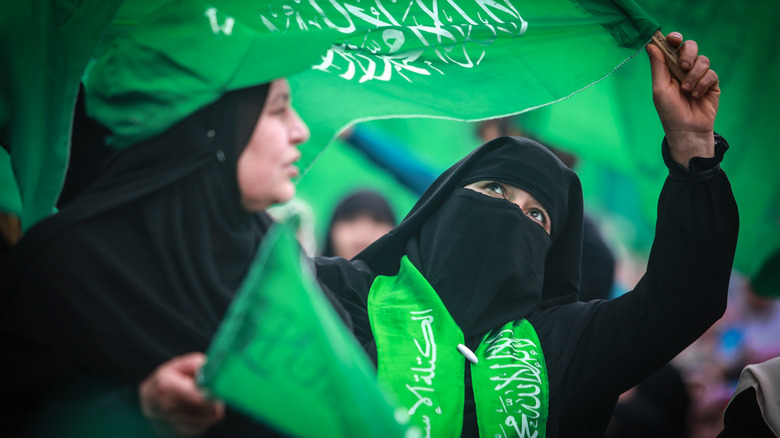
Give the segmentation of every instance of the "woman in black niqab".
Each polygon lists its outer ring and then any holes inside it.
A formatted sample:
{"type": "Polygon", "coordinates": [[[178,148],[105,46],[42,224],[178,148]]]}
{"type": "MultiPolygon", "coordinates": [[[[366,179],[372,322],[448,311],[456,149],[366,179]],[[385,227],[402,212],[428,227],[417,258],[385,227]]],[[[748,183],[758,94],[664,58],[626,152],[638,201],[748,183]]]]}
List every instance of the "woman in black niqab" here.
{"type": "MultiPolygon", "coordinates": [[[[525,138],[500,137],[483,145],[444,172],[426,191],[401,224],[355,257],[354,268],[330,259],[318,259],[318,274],[323,282],[334,290],[347,290],[349,295],[365,303],[371,282],[376,275],[396,275],[401,257],[405,254],[433,287],[463,332],[469,346],[474,347],[486,332],[509,321],[525,317],[537,308],[576,300],[580,273],[582,218],[582,194],[578,177],[542,145],[525,138]],[[524,215],[520,208],[507,200],[492,198],[464,187],[479,180],[492,180],[516,186],[529,192],[543,204],[552,218],[551,235],[524,215]]],[[[370,328],[366,315],[352,313],[358,338],[370,344],[370,328]]]]}
{"type": "Polygon", "coordinates": [[[397,272],[401,255],[406,254],[434,288],[463,331],[468,341],[508,321],[525,317],[542,303],[572,301],[576,299],[580,271],[582,216],[582,194],[578,177],[542,145],[525,138],[500,137],[485,144],[447,170],[430,187],[400,225],[355,258],[364,261],[378,274],[391,275],[397,272]],[[552,226],[550,235],[523,214],[519,207],[506,200],[491,198],[464,187],[479,180],[490,180],[509,184],[526,190],[539,200],[551,216],[552,226]]]}
{"type": "MultiPolygon", "coordinates": [[[[523,318],[534,328],[546,366],[549,399],[545,436],[602,436],[618,396],[674,357],[702,333],[722,314],[733,257],[738,223],[736,206],[726,177],[718,165],[728,146],[720,136],[714,135],[714,158],[692,158],[688,169],[671,159],[667,141],[663,145],[663,155],[670,173],[660,197],[657,231],[646,274],[634,290],[615,300],[577,301],[582,245],[582,195],[578,178],[543,147],[527,139],[499,138],[480,147],[444,173],[421,198],[401,224],[350,261],[323,258],[317,260],[318,278],[337,294],[351,315],[357,336],[374,359],[395,361],[392,352],[377,352],[374,322],[369,321],[369,293],[378,276],[397,276],[402,256],[406,256],[432,287],[463,334],[466,345],[473,351],[488,332],[523,318]],[[494,181],[519,187],[533,195],[550,215],[550,235],[512,203],[465,188],[476,181],[494,181]]],[[[462,436],[479,436],[478,421],[469,363],[464,357],[465,379],[462,436]]],[[[405,391],[402,383],[396,390],[405,391]]]]}

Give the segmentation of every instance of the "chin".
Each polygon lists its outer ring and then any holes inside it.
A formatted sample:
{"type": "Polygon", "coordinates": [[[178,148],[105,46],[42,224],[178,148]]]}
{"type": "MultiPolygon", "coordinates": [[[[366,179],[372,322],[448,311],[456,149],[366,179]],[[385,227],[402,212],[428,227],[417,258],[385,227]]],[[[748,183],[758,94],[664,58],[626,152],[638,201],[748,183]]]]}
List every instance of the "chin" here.
{"type": "Polygon", "coordinates": [[[294,197],[296,193],[295,187],[296,186],[292,185],[290,187],[280,193],[280,195],[278,198],[277,203],[283,203],[289,201],[294,197]]]}

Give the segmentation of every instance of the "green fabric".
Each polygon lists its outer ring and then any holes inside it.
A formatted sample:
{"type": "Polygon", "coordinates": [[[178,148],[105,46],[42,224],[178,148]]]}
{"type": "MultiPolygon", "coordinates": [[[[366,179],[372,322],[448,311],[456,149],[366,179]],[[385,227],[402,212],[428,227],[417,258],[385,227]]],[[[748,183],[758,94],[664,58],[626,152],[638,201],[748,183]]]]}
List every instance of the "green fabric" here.
{"type": "Polygon", "coordinates": [[[488,335],[479,346],[476,355],[479,359],[478,364],[471,364],[472,384],[474,390],[480,435],[484,437],[515,437],[544,438],[546,434],[546,426],[549,403],[549,386],[546,365],[540,343],[533,327],[526,319],[508,323],[500,329],[488,335]]]}
{"type": "MultiPolygon", "coordinates": [[[[683,2],[667,0],[642,0],[641,5],[663,25],[664,32],[677,31],[698,43],[700,52],[708,57],[718,75],[722,92],[715,130],[726,138],[731,146],[721,166],[728,175],[739,207],[740,226],[735,263],[737,271],[752,277],[780,245],[780,148],[776,147],[778,111],[777,104],[780,99],[780,83],[776,79],[780,66],[780,58],[766,55],[776,52],[776,33],[780,3],[774,0],[759,0],[755,2],[695,0],[683,2]]],[[[518,120],[522,128],[549,144],[576,153],[581,159],[582,166],[577,169],[582,179],[586,206],[600,218],[618,243],[647,255],[653,238],[659,189],[668,172],[660,158],[660,141],[664,133],[652,102],[648,56],[640,56],[620,69],[608,79],[564,102],[533,112],[518,120]]]]}
{"type": "Polygon", "coordinates": [[[15,194],[10,190],[0,192],[0,209],[12,212],[20,211],[24,229],[54,213],[54,206],[61,190],[67,164],[72,117],[80,80],[90,56],[120,5],[122,0],[84,0],[77,2],[61,0],[2,1],[0,8],[0,107],[0,144],[11,152],[10,170],[6,163],[0,163],[2,175],[14,175],[20,192],[15,194]]]}
{"type": "Polygon", "coordinates": [[[396,419],[405,420],[403,415],[397,416],[394,409],[377,385],[375,373],[367,356],[343,324],[319,289],[313,276],[288,225],[278,225],[273,228],[266,237],[250,270],[207,352],[208,359],[200,376],[201,383],[210,394],[286,433],[302,437],[345,436],[388,437],[404,437],[407,429],[396,419]]]}
{"type": "MultiPolygon", "coordinates": [[[[460,437],[462,430],[465,393],[465,358],[458,348],[464,344],[463,334],[429,283],[406,256],[402,256],[398,275],[392,276],[377,276],[370,290],[368,300],[368,314],[377,349],[379,382],[396,396],[411,418],[411,423],[421,428],[427,437],[460,437]]],[[[480,437],[518,437],[541,438],[545,436],[549,399],[549,385],[541,345],[534,329],[525,319],[508,323],[485,337],[475,353],[479,362],[470,364],[480,437]]]]}
{"type": "Polygon", "coordinates": [[[777,248],[763,263],[751,280],[751,283],[756,294],[769,298],[780,298],[780,248],[777,248]]]}
{"type": "Polygon", "coordinates": [[[12,171],[11,164],[11,156],[0,146],[0,211],[21,216],[22,212],[22,205],[17,184],[12,171]]]}
{"type": "Polygon", "coordinates": [[[398,276],[378,276],[370,289],[368,300],[368,313],[377,348],[378,360],[378,381],[389,391],[393,393],[411,418],[411,424],[420,427],[426,437],[459,437],[462,429],[465,392],[465,359],[457,349],[458,345],[464,343],[463,334],[433,289],[405,255],[401,260],[401,266],[398,276]]]}
{"type": "MultiPolygon", "coordinates": [[[[5,2],[0,10],[2,97],[0,101],[0,144],[11,150],[12,164],[21,195],[24,228],[50,215],[60,191],[68,158],[70,125],[78,84],[91,55],[116,60],[116,68],[96,69],[88,75],[95,102],[119,103],[120,114],[94,102],[89,112],[117,130],[116,147],[126,146],[166,128],[187,112],[215,99],[213,87],[236,88],[303,69],[317,48],[331,46],[314,68],[290,79],[296,106],[313,131],[304,151],[304,167],[313,162],[337,130],[357,120],[395,116],[423,116],[472,120],[515,113],[559,100],[599,80],[639,50],[658,26],[630,0],[568,0],[487,2],[480,0],[435,3],[435,10],[416,2],[377,2],[370,4],[337,1],[325,2],[216,0],[206,4],[195,0],[181,4],[181,17],[161,18],[174,2],[163,0],[129,0],[112,22],[122,0],[34,0],[5,2]],[[181,43],[182,34],[148,31],[132,37],[133,28],[151,17],[177,24],[193,11],[208,30],[192,37],[198,44],[181,43]],[[225,38],[228,17],[234,18],[233,34],[257,40],[243,50],[247,68],[234,69],[231,63],[241,54],[223,50],[218,38],[225,38]],[[138,94],[152,98],[140,106],[122,86],[139,86],[138,94]],[[198,5],[218,8],[213,21],[198,5]],[[120,49],[135,54],[126,59],[113,51],[120,49]],[[151,60],[160,64],[145,66],[140,62],[151,60]],[[152,44],[161,51],[143,50],[152,44]]],[[[0,200],[0,206],[13,204],[12,196],[0,200]]]]}
{"type": "Polygon", "coordinates": [[[288,34],[326,24],[337,30],[342,36],[314,68],[289,77],[296,107],[311,128],[312,138],[304,147],[304,164],[311,162],[330,139],[334,131],[354,122],[393,116],[418,116],[464,120],[476,120],[516,113],[560,100],[598,81],[640,50],[659,26],[631,0],[550,0],[543,2],[516,0],[499,3],[478,1],[438,2],[431,7],[415,2],[385,2],[365,5],[342,2],[307,2],[271,5],[261,17],[267,28],[288,34]]]}
{"type": "Polygon", "coordinates": [[[114,148],[121,149],[160,133],[196,110],[214,101],[227,91],[253,86],[284,76],[309,66],[329,47],[333,32],[325,30],[285,35],[271,33],[257,28],[256,12],[245,5],[227,0],[206,2],[194,0],[173,1],[149,17],[144,17],[138,27],[116,37],[102,52],[86,81],[88,114],[114,132],[110,142],[114,148]]]}

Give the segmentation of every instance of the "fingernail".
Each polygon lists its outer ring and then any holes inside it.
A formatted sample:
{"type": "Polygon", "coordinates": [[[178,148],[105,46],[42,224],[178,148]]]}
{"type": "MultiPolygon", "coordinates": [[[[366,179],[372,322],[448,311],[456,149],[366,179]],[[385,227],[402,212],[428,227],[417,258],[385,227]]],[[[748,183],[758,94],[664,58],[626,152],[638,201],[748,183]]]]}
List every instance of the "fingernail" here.
{"type": "Polygon", "coordinates": [[[691,87],[691,85],[689,83],[685,82],[681,85],[682,90],[687,92],[690,91],[691,87]]]}
{"type": "Polygon", "coordinates": [[[684,61],[680,63],[680,66],[682,69],[688,71],[686,70],[690,69],[690,63],[686,61],[684,61]]]}
{"type": "Polygon", "coordinates": [[[668,36],[672,37],[682,39],[682,34],[678,32],[673,32],[668,36]]]}
{"type": "Polygon", "coordinates": [[[699,98],[701,95],[702,94],[698,91],[694,91],[692,94],[693,97],[695,98],[699,98]]]}

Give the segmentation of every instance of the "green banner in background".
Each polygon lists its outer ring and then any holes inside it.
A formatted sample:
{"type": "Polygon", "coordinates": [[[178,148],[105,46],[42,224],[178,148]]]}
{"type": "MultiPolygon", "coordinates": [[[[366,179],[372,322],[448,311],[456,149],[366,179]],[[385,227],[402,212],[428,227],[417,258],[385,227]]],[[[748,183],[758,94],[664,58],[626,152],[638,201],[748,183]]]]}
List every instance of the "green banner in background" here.
{"type": "Polygon", "coordinates": [[[300,437],[409,437],[417,435],[401,423],[408,421],[401,409],[400,415],[377,386],[376,374],[367,356],[333,310],[319,288],[288,225],[276,225],[265,239],[254,262],[207,353],[208,360],[202,371],[201,382],[210,394],[283,432],[300,437]]]}

